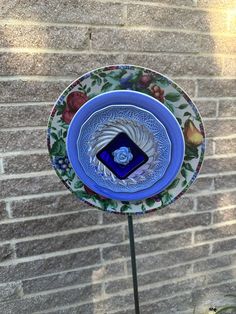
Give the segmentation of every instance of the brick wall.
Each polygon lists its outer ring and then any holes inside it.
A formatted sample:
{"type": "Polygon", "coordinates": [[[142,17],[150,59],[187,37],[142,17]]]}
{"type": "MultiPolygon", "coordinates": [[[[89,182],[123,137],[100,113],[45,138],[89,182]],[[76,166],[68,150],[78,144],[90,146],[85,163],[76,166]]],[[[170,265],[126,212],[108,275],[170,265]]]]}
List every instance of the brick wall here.
{"type": "Polygon", "coordinates": [[[200,178],[184,197],[169,207],[149,215],[135,219],[135,233],[142,314],[192,313],[193,305],[208,294],[225,293],[236,289],[236,133],[236,0],[118,0],[114,1],[64,0],[52,1],[0,0],[0,109],[1,115],[0,150],[0,312],[4,314],[12,313],[25,314],[39,313],[70,314],[78,313],[95,314],[131,314],[133,305],[132,287],[126,218],[102,213],[76,200],[64,187],[51,168],[46,147],[45,132],[50,108],[62,90],[75,78],[90,69],[109,64],[128,63],[146,66],[163,73],[175,80],[193,97],[204,118],[208,137],[207,156],[200,178]]]}

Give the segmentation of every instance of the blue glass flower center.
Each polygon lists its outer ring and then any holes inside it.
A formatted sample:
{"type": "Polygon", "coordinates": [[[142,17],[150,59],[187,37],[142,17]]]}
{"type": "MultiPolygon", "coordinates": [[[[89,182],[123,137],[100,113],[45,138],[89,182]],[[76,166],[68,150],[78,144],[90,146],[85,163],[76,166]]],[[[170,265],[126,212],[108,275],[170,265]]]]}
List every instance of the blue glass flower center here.
{"type": "Polygon", "coordinates": [[[114,157],[114,161],[119,164],[123,165],[127,165],[133,158],[133,154],[131,152],[130,148],[128,147],[123,146],[113,152],[112,154],[114,157]]]}
{"type": "Polygon", "coordinates": [[[122,132],[114,137],[111,141],[96,154],[97,158],[109,169],[111,170],[116,177],[122,180],[127,178],[129,175],[148,161],[148,157],[129,137],[126,133],[122,132]]]}

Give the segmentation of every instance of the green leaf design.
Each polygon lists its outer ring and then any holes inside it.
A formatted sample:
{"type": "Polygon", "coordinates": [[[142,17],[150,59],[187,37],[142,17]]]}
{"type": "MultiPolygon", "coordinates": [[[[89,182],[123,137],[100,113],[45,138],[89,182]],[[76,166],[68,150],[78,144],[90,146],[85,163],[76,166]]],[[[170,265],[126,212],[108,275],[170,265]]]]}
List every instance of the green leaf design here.
{"type": "Polygon", "coordinates": [[[110,199],[110,206],[114,209],[116,209],[118,206],[118,202],[114,200],[110,199]]]}
{"type": "Polygon", "coordinates": [[[170,82],[165,78],[163,77],[161,77],[156,80],[159,86],[160,85],[161,87],[165,87],[169,86],[170,82]]]}
{"type": "MultiPolygon", "coordinates": [[[[119,206],[118,205],[117,201],[110,199],[98,199],[99,202],[101,207],[102,207],[103,210],[106,210],[109,206],[113,209],[115,209],[119,206]]],[[[94,196],[96,196],[95,194],[94,196]]]]}
{"type": "Polygon", "coordinates": [[[96,84],[101,85],[102,81],[102,80],[99,76],[95,74],[91,74],[92,83],[91,86],[95,86],[96,84]]]}
{"type": "Polygon", "coordinates": [[[188,181],[184,180],[181,185],[183,187],[188,183],[186,182],[188,181]]]}
{"type": "Polygon", "coordinates": [[[163,193],[161,193],[161,200],[163,205],[166,205],[170,203],[171,201],[171,195],[167,192],[163,193]]]}
{"type": "Polygon", "coordinates": [[[66,153],[66,146],[64,140],[60,138],[60,139],[54,142],[52,146],[51,153],[52,155],[57,156],[64,156],[66,153]]]}
{"type": "Polygon", "coordinates": [[[106,200],[102,200],[100,199],[98,200],[100,204],[100,205],[103,210],[106,210],[108,206],[108,204],[106,200]]]}
{"type": "Polygon", "coordinates": [[[93,80],[96,79],[96,74],[95,74],[91,72],[90,74],[90,78],[93,80]]]}
{"type": "Polygon", "coordinates": [[[97,200],[97,196],[95,195],[91,195],[91,198],[90,199],[94,201],[96,204],[97,200]]]}
{"type": "Polygon", "coordinates": [[[236,306],[234,305],[231,305],[223,307],[218,310],[217,310],[215,314],[219,314],[229,310],[236,310],[236,306]]]}
{"type": "Polygon", "coordinates": [[[142,204],[141,207],[142,212],[145,213],[146,212],[146,208],[144,204],[142,204]]]}
{"type": "Polygon", "coordinates": [[[112,71],[108,74],[110,78],[114,79],[115,80],[119,80],[120,78],[123,74],[121,73],[124,73],[120,70],[115,70],[117,71],[112,71]]]}
{"type": "Polygon", "coordinates": [[[75,190],[76,189],[79,189],[83,187],[83,182],[81,181],[77,181],[74,185],[75,190]]]}
{"type": "Polygon", "coordinates": [[[110,88],[112,85],[110,82],[107,82],[102,86],[101,91],[103,92],[110,88]]]}
{"type": "Polygon", "coordinates": [[[168,186],[168,189],[172,189],[176,187],[177,187],[177,186],[179,183],[180,179],[178,178],[177,178],[170,184],[172,185],[168,186]]]}
{"type": "Polygon", "coordinates": [[[51,131],[50,136],[56,140],[58,140],[58,137],[56,133],[52,133],[51,131]]]}
{"type": "Polygon", "coordinates": [[[89,87],[86,92],[87,94],[91,92],[91,88],[89,87]]]}
{"type": "Polygon", "coordinates": [[[188,104],[181,104],[178,108],[182,110],[183,109],[187,108],[188,106],[188,104]]]}
{"type": "Polygon", "coordinates": [[[199,122],[201,123],[201,118],[199,114],[196,114],[195,119],[199,122]]]}
{"type": "Polygon", "coordinates": [[[185,169],[186,168],[182,168],[181,170],[181,174],[186,180],[187,176],[187,173],[185,169]]]}
{"type": "Polygon", "coordinates": [[[98,74],[102,77],[106,77],[107,74],[102,72],[98,74]]]}
{"type": "Polygon", "coordinates": [[[176,102],[180,99],[181,95],[179,93],[175,93],[171,92],[172,93],[169,93],[165,95],[165,99],[170,101],[172,102],[176,102]]]}
{"type": "Polygon", "coordinates": [[[66,105],[66,103],[64,100],[63,104],[59,105],[57,105],[56,109],[57,107],[57,115],[61,115],[65,109],[66,105]]]}
{"type": "Polygon", "coordinates": [[[199,157],[198,154],[198,149],[195,147],[191,147],[193,146],[186,145],[185,150],[185,159],[186,161],[194,159],[199,157]]]}
{"type": "Polygon", "coordinates": [[[224,296],[226,297],[228,297],[233,298],[231,297],[236,298],[236,294],[228,294],[226,295],[224,296]]]}
{"type": "Polygon", "coordinates": [[[184,165],[185,169],[189,171],[194,172],[194,170],[191,165],[190,163],[184,163],[184,165]]]}
{"type": "Polygon", "coordinates": [[[155,200],[153,198],[149,198],[145,200],[146,204],[150,207],[154,205],[155,204],[155,200]]]}
{"type": "Polygon", "coordinates": [[[173,113],[174,113],[174,108],[172,104],[166,100],[165,99],[164,103],[169,110],[173,113]]]}
{"type": "Polygon", "coordinates": [[[134,75],[132,75],[134,76],[130,78],[129,81],[133,83],[136,83],[138,80],[139,82],[139,80],[143,73],[141,72],[143,71],[139,71],[134,75]]]}
{"type": "Polygon", "coordinates": [[[124,212],[130,209],[130,205],[126,204],[124,204],[123,206],[122,204],[120,211],[123,212],[124,212]]]}
{"type": "Polygon", "coordinates": [[[176,118],[179,124],[182,125],[182,120],[180,118],[176,118]]]}
{"type": "Polygon", "coordinates": [[[81,86],[80,85],[77,89],[78,91],[83,92],[84,92],[84,88],[81,86]]]}
{"type": "Polygon", "coordinates": [[[97,77],[97,83],[99,87],[102,83],[102,79],[99,77],[97,77]]]}
{"type": "Polygon", "coordinates": [[[69,174],[68,178],[72,181],[73,181],[75,177],[75,173],[74,170],[71,170],[69,173],[69,174]]]}
{"type": "MultiPolygon", "coordinates": [[[[120,78],[121,77],[128,73],[126,69],[122,69],[120,74],[120,78]]],[[[137,73],[138,73],[142,70],[138,70],[137,73]]]]}
{"type": "Polygon", "coordinates": [[[80,198],[83,198],[88,199],[92,197],[84,191],[78,190],[80,191],[75,191],[76,196],[80,198]]]}
{"type": "Polygon", "coordinates": [[[65,122],[61,120],[60,122],[60,126],[64,129],[68,129],[69,127],[69,125],[65,123],[65,122]]]}
{"type": "Polygon", "coordinates": [[[187,112],[186,113],[185,111],[184,116],[191,116],[191,113],[187,112]]]}

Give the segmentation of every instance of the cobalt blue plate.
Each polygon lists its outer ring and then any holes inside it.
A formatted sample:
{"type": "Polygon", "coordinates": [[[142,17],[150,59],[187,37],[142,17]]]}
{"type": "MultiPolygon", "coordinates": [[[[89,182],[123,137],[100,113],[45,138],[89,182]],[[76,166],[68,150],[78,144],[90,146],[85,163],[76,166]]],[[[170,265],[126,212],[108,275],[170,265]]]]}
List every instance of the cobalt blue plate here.
{"type": "MultiPolygon", "coordinates": [[[[164,190],[176,177],[182,164],[184,155],[184,141],[182,131],[174,115],[159,101],[143,93],[132,91],[125,91],[113,91],[102,94],[91,99],[80,108],[74,117],[70,124],[67,137],[67,153],[73,168],[78,176],[84,183],[86,185],[97,193],[109,198],[128,201],[145,199],[154,195],[164,190]],[[163,177],[148,188],[135,192],[116,192],[110,189],[101,186],[89,177],[81,165],[78,159],[77,140],[82,126],[85,122],[94,112],[115,104],[116,105],[132,105],[145,110],[153,114],[164,126],[167,132],[171,142],[171,159],[167,169],[163,177]]],[[[92,161],[88,159],[87,162],[89,163],[92,161]]]]}

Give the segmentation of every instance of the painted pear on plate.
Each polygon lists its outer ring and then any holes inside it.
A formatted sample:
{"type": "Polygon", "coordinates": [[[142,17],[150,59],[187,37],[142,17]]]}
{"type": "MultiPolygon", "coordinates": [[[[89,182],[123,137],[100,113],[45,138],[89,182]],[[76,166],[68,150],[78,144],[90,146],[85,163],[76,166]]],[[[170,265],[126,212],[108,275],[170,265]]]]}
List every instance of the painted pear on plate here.
{"type": "Polygon", "coordinates": [[[203,136],[200,131],[196,128],[192,120],[188,119],[185,123],[184,128],[184,136],[187,144],[188,144],[191,146],[197,147],[198,146],[203,142],[203,136]]]}

